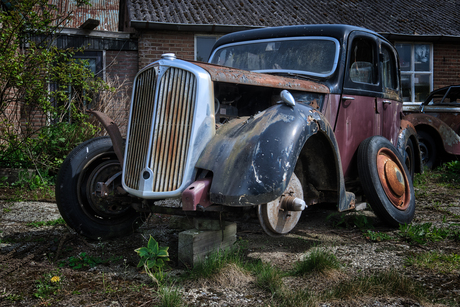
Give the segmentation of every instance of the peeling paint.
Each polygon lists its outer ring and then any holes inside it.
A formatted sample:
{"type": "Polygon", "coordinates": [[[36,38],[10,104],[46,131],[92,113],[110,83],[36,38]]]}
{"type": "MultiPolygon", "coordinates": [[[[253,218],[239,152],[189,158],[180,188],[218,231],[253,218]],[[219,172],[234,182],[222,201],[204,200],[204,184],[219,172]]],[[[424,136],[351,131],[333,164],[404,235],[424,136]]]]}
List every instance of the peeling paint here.
{"type": "Polygon", "coordinates": [[[458,144],[460,141],[460,137],[451,129],[444,126],[439,127],[439,131],[445,144],[449,145],[447,146],[452,146],[458,144]]]}

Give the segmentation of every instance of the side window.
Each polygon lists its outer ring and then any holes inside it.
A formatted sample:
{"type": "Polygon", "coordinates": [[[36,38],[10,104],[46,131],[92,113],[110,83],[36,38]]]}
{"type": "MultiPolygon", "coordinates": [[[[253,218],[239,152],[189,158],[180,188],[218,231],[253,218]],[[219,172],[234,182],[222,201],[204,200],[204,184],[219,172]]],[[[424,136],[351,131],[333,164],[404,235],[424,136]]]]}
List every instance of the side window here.
{"type": "Polygon", "coordinates": [[[396,60],[393,52],[386,46],[382,46],[382,67],[383,89],[390,89],[394,90],[398,88],[398,81],[396,67],[396,60]]]}
{"type": "Polygon", "coordinates": [[[356,38],[353,42],[351,51],[350,64],[349,68],[350,76],[351,81],[359,83],[373,84],[377,83],[376,71],[375,70],[376,65],[375,52],[375,44],[370,40],[363,38],[356,38]]]}

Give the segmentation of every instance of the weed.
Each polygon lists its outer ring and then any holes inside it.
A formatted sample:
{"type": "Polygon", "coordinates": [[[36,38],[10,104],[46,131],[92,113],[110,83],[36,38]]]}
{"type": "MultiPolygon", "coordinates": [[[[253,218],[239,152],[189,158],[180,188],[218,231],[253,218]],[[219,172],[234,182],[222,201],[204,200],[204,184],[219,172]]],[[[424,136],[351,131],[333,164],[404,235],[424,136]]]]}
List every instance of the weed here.
{"type": "Polygon", "coordinates": [[[188,277],[192,279],[203,278],[207,278],[217,274],[225,267],[229,264],[236,264],[237,266],[244,267],[243,257],[241,249],[239,246],[232,249],[224,251],[222,250],[218,250],[214,252],[209,255],[202,261],[195,265],[190,271],[188,277]]]}
{"type": "Polygon", "coordinates": [[[16,294],[9,294],[5,299],[13,302],[22,300],[24,298],[20,295],[16,294]]]}
{"type": "Polygon", "coordinates": [[[163,307],[176,307],[185,306],[181,293],[178,288],[177,288],[173,286],[161,286],[156,292],[160,299],[160,303],[156,306],[163,307]]]}
{"type": "Polygon", "coordinates": [[[447,227],[438,228],[430,223],[425,223],[423,224],[401,224],[400,229],[399,236],[403,239],[410,243],[426,244],[429,241],[436,242],[444,240],[449,238],[451,239],[458,240],[460,237],[460,229],[458,228],[459,224],[451,224],[447,227]]]}
{"type": "Polygon", "coordinates": [[[103,259],[99,257],[95,257],[87,255],[84,251],[77,256],[72,256],[67,259],[60,262],[59,266],[62,267],[67,265],[73,269],[80,269],[84,267],[94,267],[99,264],[103,264],[119,260],[122,258],[121,256],[117,257],[111,257],[108,259],[103,259]]]}
{"type": "Polygon", "coordinates": [[[276,302],[276,306],[284,306],[288,307],[295,306],[316,306],[316,302],[317,300],[315,296],[309,291],[304,289],[302,290],[298,290],[284,289],[278,292],[273,296],[276,302]]]}
{"type": "Polygon", "coordinates": [[[314,248],[311,252],[307,254],[304,258],[296,263],[294,274],[297,275],[308,275],[314,273],[323,273],[330,270],[340,269],[341,265],[339,261],[335,255],[328,251],[320,248],[314,248]]]}
{"type": "Polygon", "coordinates": [[[279,269],[273,266],[269,263],[264,263],[260,261],[253,267],[256,273],[256,283],[259,288],[270,291],[272,295],[281,291],[282,290],[283,282],[282,280],[283,274],[279,269]]]}
{"type": "Polygon", "coordinates": [[[169,255],[168,251],[169,247],[159,247],[158,242],[151,236],[150,236],[147,247],[142,247],[135,250],[135,252],[139,254],[140,259],[138,267],[142,267],[143,266],[147,274],[151,277],[153,281],[157,284],[161,283],[164,278],[164,275],[162,270],[165,265],[165,261],[169,261],[169,255]]]}
{"type": "Polygon", "coordinates": [[[28,226],[36,227],[47,226],[65,225],[67,223],[62,219],[64,218],[58,218],[58,219],[50,221],[46,221],[32,222],[25,224],[28,226]]]}
{"type": "Polygon", "coordinates": [[[385,233],[377,232],[369,230],[365,231],[367,232],[363,232],[364,237],[368,240],[375,242],[379,242],[387,240],[391,240],[395,239],[391,236],[385,233]]]}
{"type": "Polygon", "coordinates": [[[36,280],[36,291],[34,294],[35,297],[45,300],[52,294],[55,295],[61,288],[62,281],[63,277],[58,270],[54,270],[56,271],[44,274],[42,278],[36,280]]]}
{"type": "Polygon", "coordinates": [[[454,270],[460,270],[460,255],[454,253],[450,254],[444,254],[436,252],[427,252],[411,256],[408,257],[405,262],[407,266],[416,266],[433,270],[442,272],[443,273],[451,272],[454,270]]]}
{"type": "Polygon", "coordinates": [[[355,212],[335,212],[329,215],[326,219],[332,221],[333,227],[338,227],[351,228],[355,227],[359,229],[372,229],[373,227],[372,221],[369,220],[367,216],[363,213],[359,211],[355,212]]]}

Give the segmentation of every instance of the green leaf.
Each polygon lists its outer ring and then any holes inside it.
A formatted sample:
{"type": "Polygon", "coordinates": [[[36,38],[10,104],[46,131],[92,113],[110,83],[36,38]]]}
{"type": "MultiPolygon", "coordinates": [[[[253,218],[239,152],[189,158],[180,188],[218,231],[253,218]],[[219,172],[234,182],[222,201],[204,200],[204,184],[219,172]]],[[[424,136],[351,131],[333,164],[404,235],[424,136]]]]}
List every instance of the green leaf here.
{"type": "Polygon", "coordinates": [[[146,264],[149,269],[155,266],[157,261],[156,259],[150,259],[148,260],[147,260],[146,264]]]}

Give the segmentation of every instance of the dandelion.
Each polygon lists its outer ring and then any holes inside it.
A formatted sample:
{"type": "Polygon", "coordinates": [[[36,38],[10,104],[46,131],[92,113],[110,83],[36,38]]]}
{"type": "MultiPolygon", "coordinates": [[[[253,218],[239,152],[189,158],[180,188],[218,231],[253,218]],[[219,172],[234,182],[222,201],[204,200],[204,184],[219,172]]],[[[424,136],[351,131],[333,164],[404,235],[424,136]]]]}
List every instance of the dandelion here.
{"type": "Polygon", "coordinates": [[[56,283],[60,281],[60,277],[58,276],[53,276],[50,281],[54,283],[56,283]]]}

